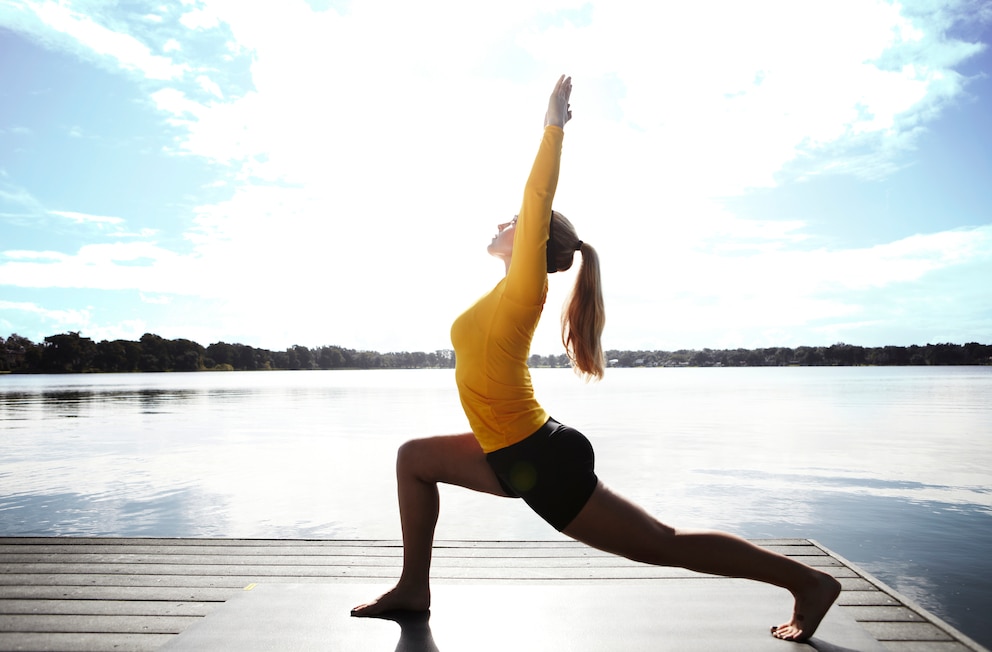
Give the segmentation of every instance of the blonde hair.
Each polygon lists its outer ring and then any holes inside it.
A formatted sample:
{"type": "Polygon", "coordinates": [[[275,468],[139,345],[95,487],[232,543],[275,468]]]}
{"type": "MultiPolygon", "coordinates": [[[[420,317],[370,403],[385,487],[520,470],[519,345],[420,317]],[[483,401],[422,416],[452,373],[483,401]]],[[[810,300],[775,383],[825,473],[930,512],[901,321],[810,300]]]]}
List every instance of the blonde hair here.
{"type": "Polygon", "coordinates": [[[574,227],[568,219],[556,211],[552,211],[551,230],[548,246],[549,273],[568,270],[572,267],[575,251],[581,252],[582,258],[574,286],[563,307],[561,322],[562,343],[575,370],[587,380],[603,378],[605,368],[605,360],[600,339],[605,325],[605,309],[601,285],[599,258],[593,246],[579,240],[574,227]]]}

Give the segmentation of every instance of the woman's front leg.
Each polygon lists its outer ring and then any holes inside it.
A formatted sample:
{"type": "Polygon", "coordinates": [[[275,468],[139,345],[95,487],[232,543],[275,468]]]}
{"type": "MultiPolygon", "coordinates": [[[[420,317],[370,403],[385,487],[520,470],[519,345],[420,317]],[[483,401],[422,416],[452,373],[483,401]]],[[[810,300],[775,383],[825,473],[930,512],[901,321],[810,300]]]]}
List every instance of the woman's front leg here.
{"type": "Polygon", "coordinates": [[[501,496],[507,495],[503,490],[472,433],[459,435],[432,437],[408,441],[399,448],[396,465],[397,487],[403,543],[403,570],[395,587],[371,602],[356,607],[351,613],[355,616],[374,616],[388,611],[401,610],[423,611],[430,607],[429,580],[434,533],[439,513],[439,497],[437,483],[442,482],[501,496]]]}

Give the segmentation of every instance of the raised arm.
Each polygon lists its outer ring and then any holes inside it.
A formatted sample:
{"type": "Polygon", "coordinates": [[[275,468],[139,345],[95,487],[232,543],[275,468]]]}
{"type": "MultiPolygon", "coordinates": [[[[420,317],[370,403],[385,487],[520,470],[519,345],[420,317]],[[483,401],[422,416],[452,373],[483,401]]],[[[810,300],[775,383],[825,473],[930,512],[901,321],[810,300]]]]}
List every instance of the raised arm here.
{"type": "Polygon", "coordinates": [[[571,117],[569,101],[571,90],[571,78],[563,75],[558,80],[550,97],[546,113],[544,134],[524,191],[523,203],[517,219],[512,258],[508,272],[506,291],[509,296],[522,303],[543,302],[547,276],[546,249],[549,232],[552,205],[557,185],[563,136],[563,126],[571,117]]]}

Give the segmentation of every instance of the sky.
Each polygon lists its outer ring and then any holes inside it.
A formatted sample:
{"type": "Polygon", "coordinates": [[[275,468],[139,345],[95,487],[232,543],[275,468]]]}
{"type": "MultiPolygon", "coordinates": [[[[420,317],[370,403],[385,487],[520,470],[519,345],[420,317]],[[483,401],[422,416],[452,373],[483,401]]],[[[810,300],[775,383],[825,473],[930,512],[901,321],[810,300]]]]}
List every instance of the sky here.
{"type": "MultiPolygon", "coordinates": [[[[541,135],[547,98],[560,73],[572,75],[574,88],[555,205],[600,254],[607,313],[604,348],[628,350],[826,346],[839,342],[865,346],[992,342],[992,0],[780,0],[688,2],[529,0],[475,3],[452,0],[281,0],[277,4],[231,0],[0,0],[0,336],[43,337],[72,331],[97,340],[139,339],[144,332],[208,344],[221,341],[278,350],[297,344],[389,352],[450,349],[449,324],[502,277],[504,264],[485,253],[497,225],[515,215],[541,135]]],[[[552,275],[547,306],[531,351],[544,355],[561,353],[558,317],[575,272],[552,275]]]]}

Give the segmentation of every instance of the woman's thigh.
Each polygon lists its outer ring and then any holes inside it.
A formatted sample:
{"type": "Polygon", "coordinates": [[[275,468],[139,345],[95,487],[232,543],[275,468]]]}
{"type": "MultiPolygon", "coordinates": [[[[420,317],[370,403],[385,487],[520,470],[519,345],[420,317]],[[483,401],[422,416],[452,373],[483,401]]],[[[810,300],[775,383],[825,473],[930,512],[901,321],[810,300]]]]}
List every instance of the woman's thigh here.
{"type": "Polygon", "coordinates": [[[487,460],[473,433],[459,434],[429,437],[411,440],[403,444],[398,451],[397,464],[397,472],[401,474],[407,472],[426,482],[440,482],[464,487],[477,491],[508,497],[487,460]]]}
{"type": "Polygon", "coordinates": [[[592,547],[638,561],[657,564],[668,562],[665,558],[666,545],[671,543],[675,534],[675,530],[661,522],[642,508],[599,482],[583,508],[562,532],[567,535],[592,547]]]}

